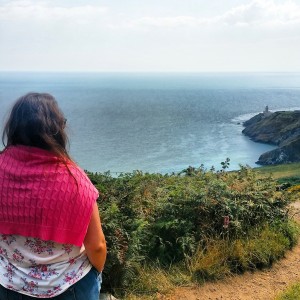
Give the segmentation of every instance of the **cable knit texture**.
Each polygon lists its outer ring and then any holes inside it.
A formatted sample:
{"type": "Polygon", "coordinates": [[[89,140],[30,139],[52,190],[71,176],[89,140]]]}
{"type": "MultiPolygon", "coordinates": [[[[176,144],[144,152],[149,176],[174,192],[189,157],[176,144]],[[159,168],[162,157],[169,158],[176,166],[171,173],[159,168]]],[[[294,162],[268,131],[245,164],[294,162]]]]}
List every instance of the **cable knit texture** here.
{"type": "Polygon", "coordinates": [[[31,237],[35,237],[45,240],[50,240],[64,244],[72,244],[77,246],[81,246],[83,242],[91,216],[93,206],[98,196],[98,192],[86,175],[78,166],[71,162],[66,165],[50,152],[39,148],[24,146],[10,146],[5,151],[0,154],[0,233],[5,234],[14,234],[31,237]]]}

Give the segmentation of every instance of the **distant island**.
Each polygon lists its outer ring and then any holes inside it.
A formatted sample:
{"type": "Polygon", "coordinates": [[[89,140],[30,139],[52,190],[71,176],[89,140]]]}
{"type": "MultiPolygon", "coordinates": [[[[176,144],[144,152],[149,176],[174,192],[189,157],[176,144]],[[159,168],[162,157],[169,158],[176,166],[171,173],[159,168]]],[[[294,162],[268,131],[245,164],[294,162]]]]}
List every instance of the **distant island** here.
{"type": "Polygon", "coordinates": [[[279,146],[275,149],[262,154],[256,163],[262,165],[271,165],[287,163],[300,162],[300,110],[290,111],[282,111],[270,112],[267,105],[264,112],[256,115],[247,121],[243,123],[244,127],[243,133],[254,141],[279,146]]]}

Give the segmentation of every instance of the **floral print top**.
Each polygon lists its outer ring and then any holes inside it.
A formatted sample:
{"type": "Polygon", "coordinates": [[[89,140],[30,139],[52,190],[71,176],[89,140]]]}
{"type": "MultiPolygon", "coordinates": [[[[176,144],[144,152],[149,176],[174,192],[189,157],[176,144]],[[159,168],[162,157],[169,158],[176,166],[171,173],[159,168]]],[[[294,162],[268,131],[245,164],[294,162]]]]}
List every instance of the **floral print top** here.
{"type": "Polygon", "coordinates": [[[15,235],[0,234],[0,284],[4,287],[32,297],[43,298],[52,298],[62,293],[88,273],[92,267],[87,257],[83,245],[81,248],[70,244],[61,244],[51,241],[44,241],[38,238],[26,237],[15,235]]]}

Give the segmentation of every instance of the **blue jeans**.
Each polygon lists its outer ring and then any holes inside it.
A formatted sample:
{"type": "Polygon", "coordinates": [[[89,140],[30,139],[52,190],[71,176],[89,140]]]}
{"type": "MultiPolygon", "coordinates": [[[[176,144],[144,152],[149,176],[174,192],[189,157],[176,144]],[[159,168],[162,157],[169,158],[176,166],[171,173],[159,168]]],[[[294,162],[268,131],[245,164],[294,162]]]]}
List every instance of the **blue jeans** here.
{"type": "MultiPolygon", "coordinates": [[[[59,295],[55,297],[49,298],[44,298],[42,299],[61,300],[98,300],[99,298],[102,280],[101,274],[93,267],[84,277],[73,285],[69,287],[66,291],[59,295]]],[[[0,300],[36,300],[40,298],[38,298],[29,296],[7,289],[0,285],[0,300]]]]}

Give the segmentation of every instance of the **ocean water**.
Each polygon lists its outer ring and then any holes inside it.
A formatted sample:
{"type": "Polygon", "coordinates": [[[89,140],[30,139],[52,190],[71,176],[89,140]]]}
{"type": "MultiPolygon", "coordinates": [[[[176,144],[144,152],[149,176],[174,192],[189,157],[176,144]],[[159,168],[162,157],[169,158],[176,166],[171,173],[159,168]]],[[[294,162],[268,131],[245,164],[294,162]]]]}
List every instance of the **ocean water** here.
{"type": "Polygon", "coordinates": [[[141,170],[145,172],[160,172],[164,173],[177,172],[191,165],[197,167],[202,164],[207,168],[213,166],[220,169],[220,163],[230,157],[230,169],[238,169],[240,164],[254,166],[260,154],[275,147],[253,142],[242,134],[242,122],[264,109],[268,104],[270,111],[300,109],[300,73],[199,73],[195,74],[143,73],[10,73],[1,72],[0,77],[0,123],[2,129],[6,114],[16,98],[30,91],[47,92],[55,96],[68,121],[67,126],[70,139],[70,151],[73,158],[82,168],[96,172],[110,171],[114,173],[141,170]]]}

